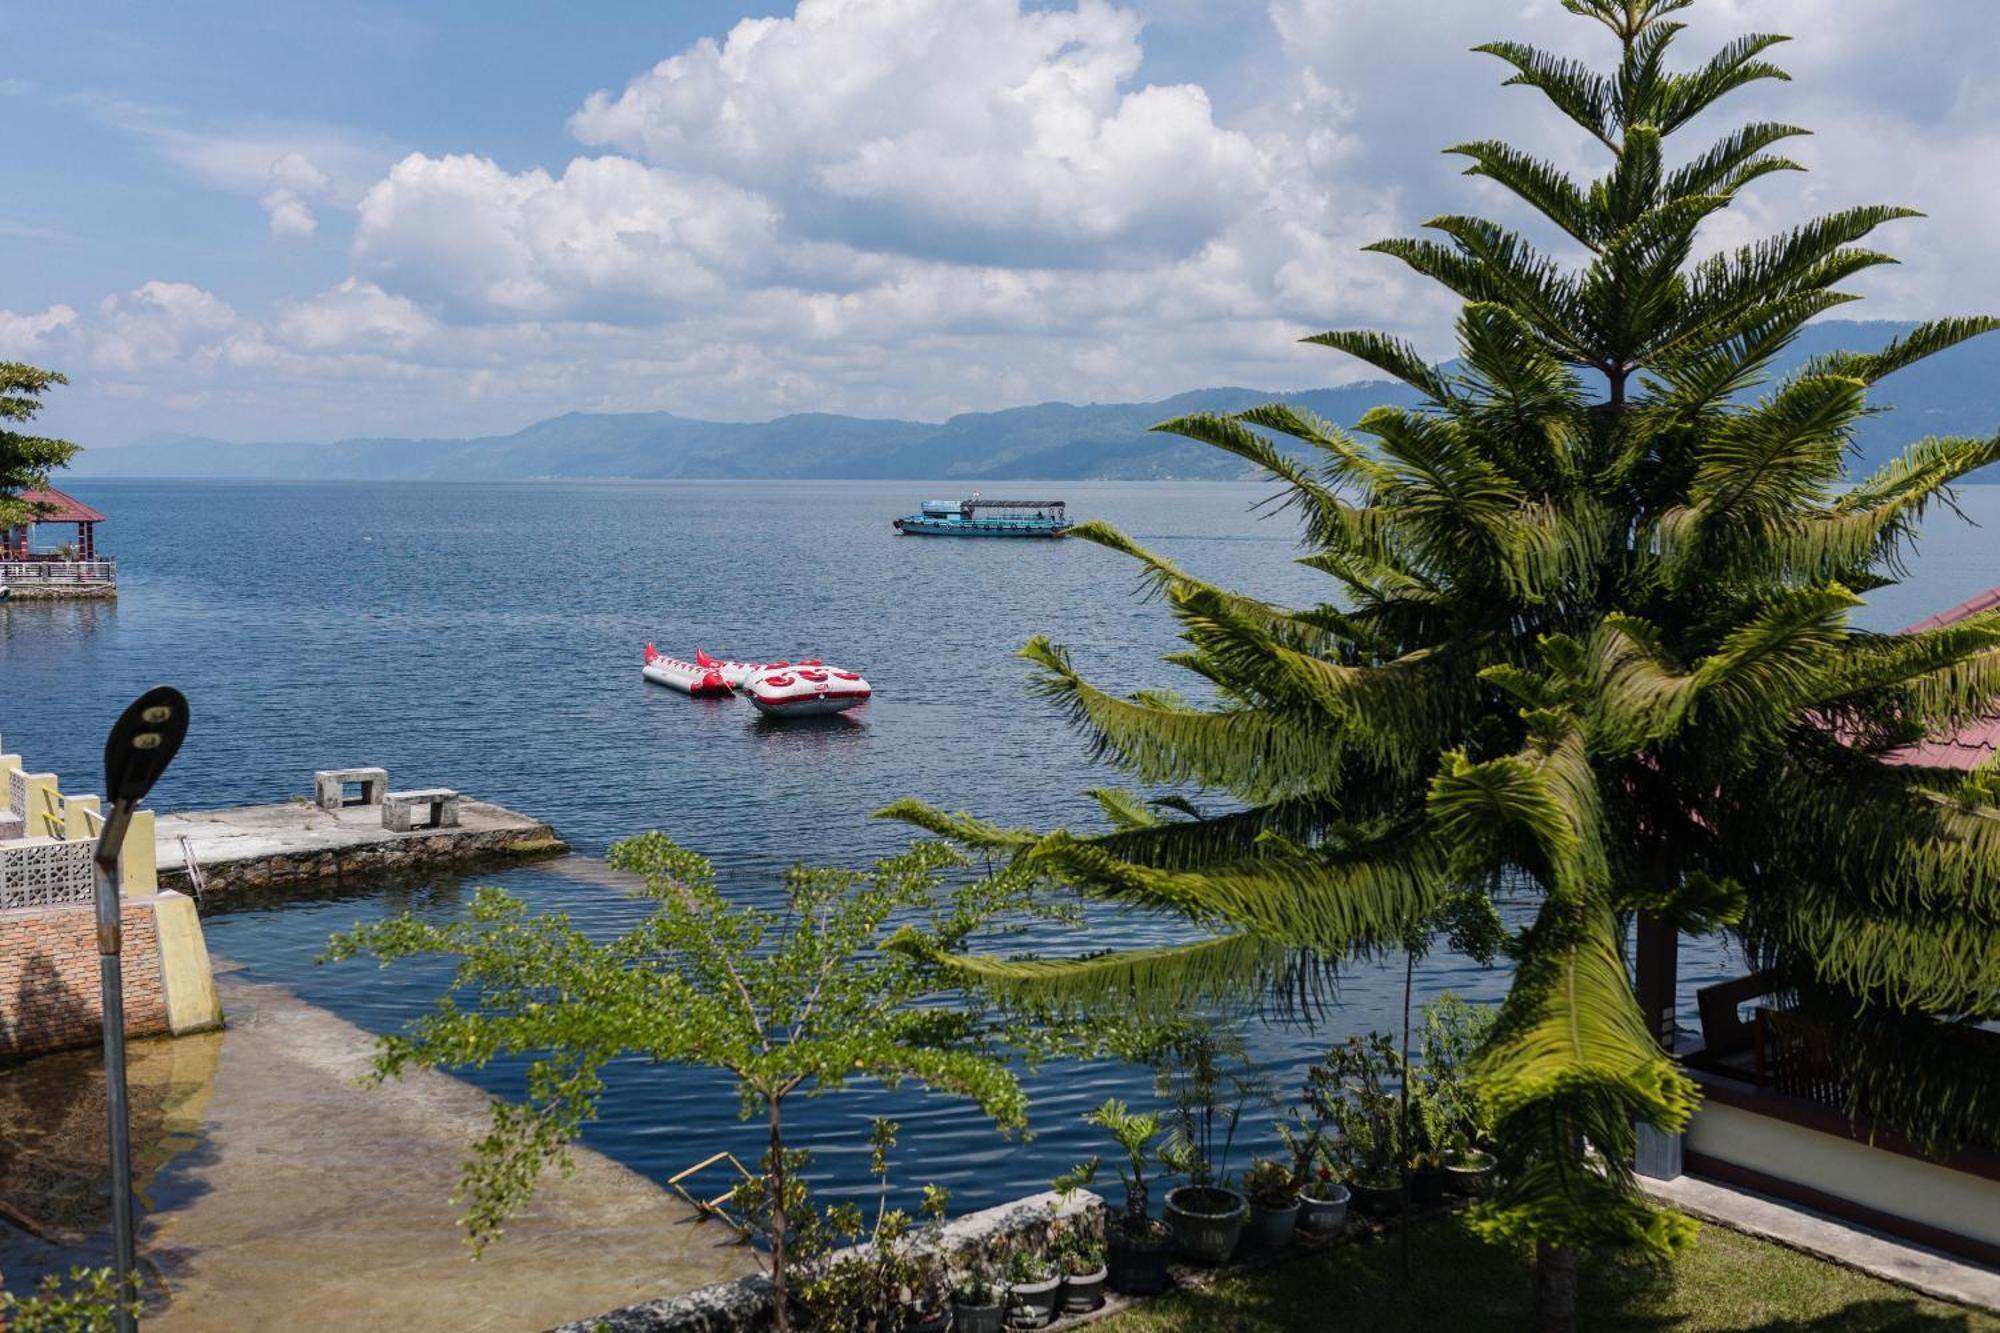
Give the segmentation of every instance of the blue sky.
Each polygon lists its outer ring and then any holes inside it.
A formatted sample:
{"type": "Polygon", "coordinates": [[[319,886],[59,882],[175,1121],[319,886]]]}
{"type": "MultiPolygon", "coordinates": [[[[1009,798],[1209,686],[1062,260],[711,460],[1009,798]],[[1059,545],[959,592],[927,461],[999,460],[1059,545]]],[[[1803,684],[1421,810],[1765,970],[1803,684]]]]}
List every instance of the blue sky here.
{"type": "MultiPolygon", "coordinates": [[[[1522,216],[1436,152],[1448,143],[1498,133],[1594,172],[1592,152],[1470,45],[1512,35],[1602,61],[1604,41],[1549,0],[822,0],[756,5],[653,3],[5,5],[0,98],[10,149],[0,208],[0,353],[71,373],[46,422],[89,445],[108,446],[181,433],[251,440],[498,432],[567,410],[660,410],[750,420],[802,409],[926,417],[1037,400],[1150,398],[1213,383],[1294,388],[1358,373],[1295,340],[1322,327],[1383,326],[1446,354],[1451,304],[1359,246],[1448,210],[1522,216]]],[[[1690,11],[1684,62],[1751,27],[1795,33],[1779,56],[1796,81],[1761,88],[1689,132],[1689,151],[1742,118],[1772,116],[1816,129],[1799,154],[1815,173],[1772,182],[1716,228],[1710,243],[1732,245],[1821,209],[1861,201],[1909,202],[1932,216],[1884,237],[1908,262],[1867,282],[1860,314],[1901,317],[2000,308],[1990,237],[2000,231],[2000,46],[1987,0],[1842,0],[1835,25],[1823,0],[1703,0],[1690,11]]]]}

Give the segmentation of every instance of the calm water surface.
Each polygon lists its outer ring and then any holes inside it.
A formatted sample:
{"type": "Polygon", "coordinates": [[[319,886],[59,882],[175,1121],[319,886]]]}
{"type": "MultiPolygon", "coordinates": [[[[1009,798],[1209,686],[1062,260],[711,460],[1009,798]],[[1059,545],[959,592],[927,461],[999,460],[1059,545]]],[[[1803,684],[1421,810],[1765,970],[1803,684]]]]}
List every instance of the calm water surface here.
{"type": "MultiPolygon", "coordinates": [[[[314,768],[382,764],[397,786],[447,785],[548,819],[588,858],[626,834],[657,827],[714,858],[733,897],[771,902],[779,870],[797,860],[856,863],[900,849],[909,833],[867,816],[902,795],[1038,828],[1093,820],[1085,787],[1115,783],[1046,705],[1030,697],[1016,647],[1047,630],[1097,682],[1123,689],[1191,684],[1157,659],[1177,645],[1166,610],[1135,596],[1131,563],[1089,544],[898,539],[888,521],[953,486],[870,483],[249,484],[75,481],[69,489],[110,516],[100,543],[122,563],[118,603],[0,606],[0,738],[35,765],[92,786],[106,723],[139,689],[166,679],[191,696],[195,727],[154,801],[163,810],[270,801],[306,791],[314,768]],[[668,651],[825,659],[864,670],[877,697],[846,720],[815,726],[765,724],[743,701],[693,701],[642,681],[638,669],[647,639],[668,651]]],[[[1107,1095],[1145,1096],[1145,1072],[1115,1065],[1057,1065],[1031,1077],[1035,1143],[1008,1144],[967,1107],[939,1097],[869,1088],[800,1105],[797,1116],[829,1182],[864,1179],[866,1118],[887,1113],[904,1121],[903,1179],[939,1181],[967,1208],[1030,1191],[1097,1146],[1075,1118],[1107,1095]]],[[[374,1031],[388,1031],[428,1006],[444,974],[436,966],[312,966],[330,931],[409,908],[438,921],[460,912],[473,883],[445,877],[356,897],[220,912],[207,921],[209,947],[259,981],[276,981],[374,1031]]],[[[1282,601],[1323,597],[1324,577],[1290,563],[1294,529],[1248,512],[1269,488],[1245,484],[1062,483],[1074,515],[1105,518],[1200,576],[1282,601]]],[[[659,1179],[723,1147],[750,1160],[760,1145],[721,1081],[703,1072],[625,1063],[589,1144],[659,1179]]],[[[1963,508],[1987,527],[1934,518],[1911,583],[1874,594],[1861,622],[1891,630],[1993,584],[2000,487],[1974,487],[1963,508]]],[[[1401,964],[1356,967],[1317,1031],[1246,1022],[1251,1048],[1282,1083],[1345,1031],[1392,1026],[1400,1003],[1401,964]]],[[[641,907],[586,862],[503,875],[530,902],[607,932],[637,920],[641,907]]],[[[1498,995],[1505,978],[1441,952],[1418,965],[1418,990],[1498,995]]],[[[1072,943],[1096,949],[1174,938],[1172,924],[1099,912],[1072,943]]],[[[1684,982],[1723,973],[1728,963],[1709,950],[1683,962],[1684,982]]],[[[519,1070],[501,1067],[472,1076],[497,1092],[516,1088],[519,1070]]]]}

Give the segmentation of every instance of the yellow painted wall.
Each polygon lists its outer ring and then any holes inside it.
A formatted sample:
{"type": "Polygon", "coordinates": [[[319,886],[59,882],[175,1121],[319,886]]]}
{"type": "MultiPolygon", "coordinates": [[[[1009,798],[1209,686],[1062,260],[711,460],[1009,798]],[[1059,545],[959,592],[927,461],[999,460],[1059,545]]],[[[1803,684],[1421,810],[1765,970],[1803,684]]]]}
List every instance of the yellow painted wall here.
{"type": "Polygon", "coordinates": [[[1994,1244],[2000,1244],[2000,1183],[1710,1100],[1691,1120],[1685,1143],[1688,1149],[1905,1218],[1994,1244]]]}
{"type": "Polygon", "coordinates": [[[195,903],[184,895],[170,890],[159,893],[153,903],[170,1032],[177,1035],[220,1027],[222,1016],[210,960],[195,903]]]}
{"type": "Polygon", "coordinates": [[[140,810],[133,813],[124,841],[121,856],[121,894],[126,895],[142,895],[155,892],[158,888],[157,870],[156,819],[153,811],[140,810]]]}

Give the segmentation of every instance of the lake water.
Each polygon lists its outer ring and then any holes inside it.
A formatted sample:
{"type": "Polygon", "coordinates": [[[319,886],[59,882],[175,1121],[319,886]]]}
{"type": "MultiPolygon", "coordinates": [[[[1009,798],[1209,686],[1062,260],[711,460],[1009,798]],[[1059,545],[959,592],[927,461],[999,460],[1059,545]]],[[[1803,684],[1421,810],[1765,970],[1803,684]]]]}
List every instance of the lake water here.
{"type": "MultiPolygon", "coordinates": [[[[733,897],[769,903],[781,868],[798,860],[855,864],[900,848],[909,831],[867,817],[900,795],[1037,828],[1093,820],[1084,788],[1115,783],[1046,704],[1029,697],[1016,647],[1042,630],[1069,647],[1088,676],[1114,688],[1189,685],[1158,658],[1178,645],[1166,610],[1136,596],[1132,564],[1088,543],[903,540],[888,521],[953,486],[871,483],[252,484],[76,481],[68,489],[108,514],[100,546],[121,561],[119,602],[0,606],[0,738],[76,790],[94,786],[105,726],[141,688],[168,680],[189,694],[195,719],[183,753],[154,794],[160,810],[265,802],[307,793],[312,769],[381,764],[397,786],[446,785],[548,819],[588,859],[622,836],[656,827],[714,858],[733,897]],[[813,726],[762,723],[745,701],[693,701],[643,681],[638,670],[647,640],[670,652],[821,658],[864,670],[877,697],[845,720],[813,726]]],[[[1036,1142],[1010,1145],[961,1103],[869,1087],[797,1107],[823,1180],[846,1187],[865,1179],[867,1117],[887,1114],[905,1122],[901,1179],[947,1184],[965,1208],[1028,1192],[1099,1146],[1075,1118],[1110,1094],[1144,1099],[1147,1074],[1124,1066],[1060,1064],[1030,1078],[1036,1142]]],[[[312,966],[330,931],[408,908],[438,920],[459,912],[473,882],[445,877],[358,896],[215,913],[206,924],[212,952],[374,1031],[387,1031],[426,1008],[444,974],[437,966],[312,966]]],[[[1057,489],[1076,516],[1105,518],[1200,576],[1282,601],[1323,597],[1325,578],[1292,563],[1294,529],[1249,511],[1270,489],[1256,484],[1064,483],[1057,489]]],[[[717,1077],[626,1061],[588,1143],[659,1180],[723,1147],[753,1161],[761,1141],[717,1077]]],[[[1934,517],[1911,583],[1874,594],[1861,623],[1889,630],[1977,593],[2000,578],[2000,487],[1969,487],[1962,507],[1987,527],[1934,517]]],[[[1400,1002],[1400,963],[1352,968],[1318,1031],[1247,1022],[1249,1045],[1282,1082],[1345,1032],[1392,1025],[1400,1002]]],[[[583,860],[498,876],[534,904],[607,931],[636,919],[641,907],[583,860]]],[[[1418,991],[1498,995],[1505,978],[1442,952],[1419,964],[1418,991]]],[[[1180,937],[1174,923],[1099,912],[1069,945],[1097,949],[1180,937]]],[[[1683,960],[1684,983],[1722,974],[1729,964],[1708,950],[1683,960]]],[[[501,1093],[517,1087],[518,1070],[502,1067],[472,1076],[501,1093]]]]}

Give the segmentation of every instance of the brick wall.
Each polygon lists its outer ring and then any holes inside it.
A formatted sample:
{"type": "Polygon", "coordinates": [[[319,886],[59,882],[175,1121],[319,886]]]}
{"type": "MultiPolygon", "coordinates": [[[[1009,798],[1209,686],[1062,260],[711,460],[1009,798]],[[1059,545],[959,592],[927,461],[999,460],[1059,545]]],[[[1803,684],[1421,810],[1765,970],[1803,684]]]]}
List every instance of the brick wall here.
{"type": "MultiPolygon", "coordinates": [[[[88,904],[0,912],[0,1057],[31,1054],[91,1043],[101,1039],[101,995],[94,911],[88,904]]],[[[129,899],[123,905],[123,959],[126,1030],[130,1035],[153,1035],[168,1032],[168,1017],[153,905],[149,898],[129,899]]]]}

